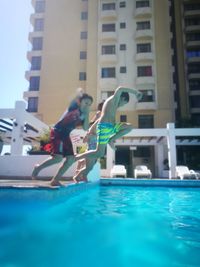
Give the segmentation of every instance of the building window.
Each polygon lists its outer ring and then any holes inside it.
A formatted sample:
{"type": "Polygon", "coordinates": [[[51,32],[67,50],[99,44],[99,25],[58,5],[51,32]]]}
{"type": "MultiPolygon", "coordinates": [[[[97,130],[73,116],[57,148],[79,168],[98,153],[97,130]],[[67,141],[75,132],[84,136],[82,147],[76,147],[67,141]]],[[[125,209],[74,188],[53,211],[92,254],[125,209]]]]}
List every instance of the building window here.
{"type": "Polygon", "coordinates": [[[87,32],[85,31],[80,33],[80,38],[83,39],[87,39],[87,32]]]}
{"type": "Polygon", "coordinates": [[[45,1],[36,1],[35,6],[35,13],[43,13],[45,10],[45,1]]]}
{"type": "Polygon", "coordinates": [[[80,59],[87,59],[87,52],[85,51],[80,51],[80,59]]]}
{"type": "Polygon", "coordinates": [[[120,8],[125,8],[126,6],[126,2],[124,1],[122,2],[120,2],[119,5],[120,8]]]}
{"type": "Polygon", "coordinates": [[[120,122],[127,122],[127,115],[120,115],[120,122]]]}
{"type": "Polygon", "coordinates": [[[138,127],[141,128],[154,128],[154,116],[152,115],[138,115],[138,127]]]}
{"type": "Polygon", "coordinates": [[[40,83],[40,77],[38,76],[32,76],[34,77],[30,77],[29,86],[29,91],[39,91],[40,83]]]}
{"type": "Polygon", "coordinates": [[[150,21],[143,21],[141,22],[137,22],[137,28],[135,29],[139,30],[143,30],[150,29],[150,21]]]}
{"type": "Polygon", "coordinates": [[[87,20],[88,18],[88,12],[81,12],[81,20],[87,20]]]}
{"type": "Polygon", "coordinates": [[[35,19],[34,24],[34,31],[43,31],[44,29],[44,19],[35,19]]]}
{"type": "Polygon", "coordinates": [[[115,24],[103,24],[102,27],[102,32],[115,32],[115,24]]]}
{"type": "Polygon", "coordinates": [[[200,57],[200,48],[199,50],[195,49],[191,50],[187,50],[187,58],[200,57]]]}
{"type": "Polygon", "coordinates": [[[150,90],[146,89],[148,90],[139,90],[141,91],[143,95],[141,100],[138,101],[140,102],[154,102],[155,97],[154,96],[154,90],[148,89],[150,90]]]}
{"type": "Polygon", "coordinates": [[[137,67],[137,76],[139,77],[152,76],[152,66],[141,66],[137,67]]]}
{"type": "Polygon", "coordinates": [[[101,94],[101,99],[102,101],[105,100],[114,94],[114,91],[102,91],[101,94]]]}
{"type": "Polygon", "coordinates": [[[200,4],[198,3],[189,3],[191,4],[187,3],[189,4],[184,4],[184,9],[185,11],[200,10],[200,4]]]}
{"type": "Polygon", "coordinates": [[[136,1],[136,8],[147,7],[151,6],[150,5],[149,0],[145,0],[147,1],[136,1]]]}
{"type": "Polygon", "coordinates": [[[43,38],[41,37],[34,37],[32,40],[32,50],[35,50],[33,51],[38,50],[42,50],[43,44],[43,38]]]}
{"type": "Polygon", "coordinates": [[[101,50],[102,54],[102,55],[106,55],[115,54],[116,53],[115,49],[116,51],[115,46],[116,45],[103,45],[102,48],[102,52],[101,50]]]}
{"type": "Polygon", "coordinates": [[[187,33],[186,38],[187,41],[200,41],[200,33],[187,33]]]}
{"type": "Polygon", "coordinates": [[[185,19],[185,25],[188,26],[196,26],[200,25],[200,19],[198,18],[188,18],[190,19],[185,19]]]}
{"type": "Polygon", "coordinates": [[[115,67],[109,67],[107,68],[102,68],[101,73],[101,77],[104,78],[115,78],[116,76],[115,71],[115,67]]]}
{"type": "Polygon", "coordinates": [[[123,22],[121,23],[120,24],[120,29],[125,29],[126,28],[126,24],[127,23],[123,22]]]}
{"type": "Polygon", "coordinates": [[[195,96],[190,96],[190,107],[193,108],[200,108],[200,95],[193,95],[195,96]]]}
{"type": "Polygon", "coordinates": [[[200,73],[200,63],[196,63],[194,64],[189,64],[188,67],[188,74],[195,73],[200,73]]]}
{"type": "Polygon", "coordinates": [[[120,69],[120,73],[126,73],[127,71],[126,66],[121,66],[120,69]]]}
{"type": "Polygon", "coordinates": [[[86,72],[79,72],[79,80],[82,81],[86,80],[86,72]]]}
{"type": "Polygon", "coordinates": [[[200,90],[200,79],[192,79],[194,80],[190,80],[189,83],[189,89],[192,90],[200,90]]]}
{"type": "Polygon", "coordinates": [[[125,51],[126,49],[126,44],[120,44],[120,49],[121,51],[125,51]]]}
{"type": "Polygon", "coordinates": [[[31,70],[40,70],[41,68],[41,57],[39,56],[34,56],[33,58],[32,56],[31,63],[31,70]]]}
{"type": "Polygon", "coordinates": [[[106,3],[102,4],[102,10],[105,10],[103,11],[108,10],[115,10],[116,9],[115,4],[116,3],[106,3]]]}
{"type": "Polygon", "coordinates": [[[29,97],[28,100],[28,107],[27,111],[30,112],[37,112],[38,110],[38,97],[29,97]]]}
{"type": "Polygon", "coordinates": [[[137,44],[137,53],[146,53],[151,52],[151,44],[149,43],[143,43],[141,44],[137,44]]]}

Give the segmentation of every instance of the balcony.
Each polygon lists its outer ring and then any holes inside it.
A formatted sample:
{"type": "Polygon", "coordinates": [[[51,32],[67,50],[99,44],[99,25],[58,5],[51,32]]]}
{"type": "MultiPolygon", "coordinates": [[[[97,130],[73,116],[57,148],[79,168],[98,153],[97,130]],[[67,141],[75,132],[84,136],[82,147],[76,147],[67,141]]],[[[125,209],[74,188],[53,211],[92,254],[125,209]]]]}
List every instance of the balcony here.
{"type": "Polygon", "coordinates": [[[141,8],[136,8],[134,13],[134,17],[135,19],[140,18],[145,18],[149,17],[148,18],[152,16],[152,11],[151,7],[139,7],[141,8]]]}
{"type": "Polygon", "coordinates": [[[116,78],[100,78],[99,84],[100,86],[101,91],[103,89],[109,90],[107,89],[112,89],[112,90],[116,89],[117,85],[118,87],[118,82],[116,78]]]}
{"type": "Polygon", "coordinates": [[[200,16],[200,10],[198,9],[194,10],[187,10],[184,12],[184,16],[186,17],[199,16],[200,16]]]}
{"type": "Polygon", "coordinates": [[[29,97],[38,97],[39,95],[39,91],[25,91],[23,94],[23,98],[26,100],[28,100],[29,97]]]}
{"type": "Polygon", "coordinates": [[[200,47],[200,40],[195,40],[197,41],[187,41],[186,45],[188,46],[186,47],[200,47]]]}
{"type": "Polygon", "coordinates": [[[117,18],[117,14],[116,10],[103,10],[102,12],[101,10],[100,16],[101,20],[112,20],[117,18]]]}
{"type": "Polygon", "coordinates": [[[200,112],[200,108],[190,108],[190,112],[194,114],[197,113],[199,114],[200,112]]]}
{"type": "Polygon", "coordinates": [[[25,72],[25,77],[29,82],[30,78],[30,77],[35,76],[40,76],[41,73],[40,70],[29,70],[25,72]]]}
{"type": "Polygon", "coordinates": [[[187,60],[188,63],[191,63],[200,62],[200,56],[195,56],[197,57],[189,57],[187,60]]]}
{"type": "Polygon", "coordinates": [[[153,37],[153,31],[151,29],[148,29],[144,30],[137,30],[135,34],[135,39],[152,39],[153,37]]]}
{"type": "Polygon", "coordinates": [[[100,62],[101,63],[106,63],[104,64],[111,63],[116,63],[117,61],[117,55],[115,54],[110,54],[106,55],[101,55],[99,56],[100,62]]]}
{"type": "Polygon", "coordinates": [[[157,105],[156,102],[139,102],[137,103],[136,104],[136,110],[155,110],[157,109],[157,105]]]}
{"type": "Polygon", "coordinates": [[[41,56],[42,55],[42,51],[41,50],[39,51],[28,51],[27,54],[27,58],[29,61],[30,62],[31,62],[31,58],[34,56],[41,56]]]}
{"type": "Polygon", "coordinates": [[[188,75],[188,79],[200,79],[200,73],[191,73],[189,74],[188,75]]]}
{"type": "Polygon", "coordinates": [[[117,33],[115,32],[101,32],[100,36],[100,40],[105,41],[109,40],[107,41],[113,41],[117,40],[117,33]]]}
{"type": "Polygon", "coordinates": [[[185,32],[195,32],[200,30],[200,25],[189,25],[191,26],[186,26],[185,30],[187,31],[185,32]]]}
{"type": "Polygon", "coordinates": [[[143,53],[137,53],[136,56],[136,61],[153,61],[154,59],[154,54],[152,52],[146,53],[147,52],[143,53]]]}
{"type": "Polygon", "coordinates": [[[136,80],[136,85],[143,85],[146,84],[144,85],[149,84],[150,85],[155,84],[155,80],[154,76],[147,76],[143,77],[137,77],[136,80]]]}
{"type": "Polygon", "coordinates": [[[44,18],[44,13],[34,13],[32,14],[31,14],[30,18],[30,22],[34,27],[34,23],[35,19],[39,19],[44,18]]]}
{"type": "Polygon", "coordinates": [[[31,43],[33,41],[31,40],[35,37],[43,37],[43,32],[30,32],[28,38],[31,43]]]}

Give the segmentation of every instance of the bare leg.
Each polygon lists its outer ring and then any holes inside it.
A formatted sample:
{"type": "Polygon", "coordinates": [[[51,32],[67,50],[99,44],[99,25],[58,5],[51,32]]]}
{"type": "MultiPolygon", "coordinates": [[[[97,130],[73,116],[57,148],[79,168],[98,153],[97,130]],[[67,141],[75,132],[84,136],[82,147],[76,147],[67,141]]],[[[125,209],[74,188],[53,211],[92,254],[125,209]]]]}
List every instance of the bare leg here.
{"type": "Polygon", "coordinates": [[[35,166],[32,173],[32,179],[36,179],[36,178],[38,174],[41,170],[54,164],[56,164],[62,161],[63,158],[62,155],[56,155],[52,156],[40,164],[35,165],[35,166]]]}
{"type": "Polygon", "coordinates": [[[79,159],[76,170],[76,175],[78,173],[80,169],[82,169],[85,165],[86,164],[85,159],[81,159],[80,161],[79,159]]]}
{"type": "Polygon", "coordinates": [[[87,159],[86,162],[86,166],[79,170],[73,178],[74,182],[76,182],[76,183],[80,181],[82,177],[85,181],[87,181],[87,177],[88,173],[92,170],[94,165],[95,165],[96,161],[96,159],[87,159]]]}
{"type": "Polygon", "coordinates": [[[111,137],[109,141],[109,146],[110,144],[111,148],[115,150],[114,141],[119,138],[125,135],[133,129],[132,125],[128,124],[124,124],[123,126],[122,124],[121,130],[111,137]]]}
{"type": "Polygon", "coordinates": [[[59,182],[59,180],[61,177],[66,171],[75,161],[75,157],[74,155],[72,156],[68,156],[64,162],[63,163],[58,170],[58,171],[54,177],[52,179],[50,183],[53,186],[59,186],[63,185],[59,182]]]}
{"type": "Polygon", "coordinates": [[[76,160],[79,160],[84,158],[89,159],[96,159],[101,157],[104,156],[106,148],[107,145],[105,144],[98,144],[96,150],[90,150],[85,152],[81,154],[79,154],[76,156],[76,160]]]}

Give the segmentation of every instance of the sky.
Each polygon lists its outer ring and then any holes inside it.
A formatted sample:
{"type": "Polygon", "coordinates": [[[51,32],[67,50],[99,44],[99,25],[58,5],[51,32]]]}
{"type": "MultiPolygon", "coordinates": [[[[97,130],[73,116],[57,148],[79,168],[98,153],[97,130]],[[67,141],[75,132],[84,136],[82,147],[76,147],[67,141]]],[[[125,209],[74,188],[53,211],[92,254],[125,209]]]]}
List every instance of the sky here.
{"type": "Polygon", "coordinates": [[[23,100],[23,92],[28,90],[28,82],[25,78],[25,71],[27,71],[29,67],[29,63],[26,56],[27,51],[31,49],[31,46],[28,40],[28,35],[31,30],[32,32],[32,27],[30,23],[30,14],[34,12],[31,4],[31,0],[0,0],[0,34],[1,38],[0,47],[1,54],[0,59],[0,108],[13,108],[16,100],[23,100]]]}

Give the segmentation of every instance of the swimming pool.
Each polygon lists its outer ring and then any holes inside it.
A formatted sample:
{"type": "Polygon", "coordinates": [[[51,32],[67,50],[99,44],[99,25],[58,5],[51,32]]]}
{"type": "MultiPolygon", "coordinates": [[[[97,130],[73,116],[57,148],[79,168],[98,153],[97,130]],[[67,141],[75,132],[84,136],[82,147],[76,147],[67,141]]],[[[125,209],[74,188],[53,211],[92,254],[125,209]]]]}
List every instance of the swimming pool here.
{"type": "Polygon", "coordinates": [[[7,267],[58,267],[65,266],[69,267],[92,266],[126,267],[145,266],[200,266],[200,258],[199,254],[200,248],[200,192],[198,188],[179,188],[112,186],[108,187],[100,186],[94,186],[69,198],[65,194],[65,190],[26,190],[6,189],[0,190],[0,267],[7,267]]]}

